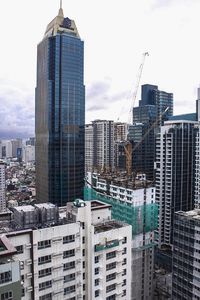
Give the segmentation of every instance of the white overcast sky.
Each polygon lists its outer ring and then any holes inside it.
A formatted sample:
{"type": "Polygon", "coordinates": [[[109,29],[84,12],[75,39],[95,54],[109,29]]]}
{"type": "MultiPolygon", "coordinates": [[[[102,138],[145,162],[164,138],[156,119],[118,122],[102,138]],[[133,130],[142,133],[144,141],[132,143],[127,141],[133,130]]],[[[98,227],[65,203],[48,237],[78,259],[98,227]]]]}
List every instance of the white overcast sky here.
{"type": "MultiPolygon", "coordinates": [[[[85,43],[85,74],[86,96],[86,122],[99,118],[128,121],[128,112],[131,105],[131,95],[134,91],[136,78],[143,52],[148,51],[150,55],[146,60],[140,84],[148,83],[158,85],[161,90],[174,93],[174,114],[194,112],[197,92],[200,82],[200,44],[199,40],[200,20],[200,0],[72,0],[63,0],[64,15],[75,20],[81,37],[85,43]]],[[[11,137],[16,135],[27,136],[34,134],[34,93],[36,78],[36,48],[38,43],[42,38],[47,25],[57,14],[59,6],[59,0],[0,0],[0,20],[1,36],[0,59],[0,138],[11,137]]],[[[136,106],[140,97],[140,87],[137,96],[136,106]]]]}

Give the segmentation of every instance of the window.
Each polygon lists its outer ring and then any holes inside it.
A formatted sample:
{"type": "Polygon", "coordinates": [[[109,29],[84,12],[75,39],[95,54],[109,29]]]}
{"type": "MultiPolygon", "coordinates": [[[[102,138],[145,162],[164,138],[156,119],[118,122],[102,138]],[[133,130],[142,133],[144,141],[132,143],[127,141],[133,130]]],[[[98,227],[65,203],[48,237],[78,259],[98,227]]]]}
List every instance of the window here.
{"type": "Polygon", "coordinates": [[[52,287],[52,281],[50,280],[48,281],[44,281],[46,282],[39,283],[39,291],[47,289],[51,287],[52,287]]]}
{"type": "Polygon", "coordinates": [[[83,280],[85,280],[85,273],[83,273],[83,280]]]}
{"type": "Polygon", "coordinates": [[[113,252],[110,252],[106,254],[106,258],[107,260],[112,258],[116,257],[116,251],[111,251],[113,252]]]}
{"type": "Polygon", "coordinates": [[[47,268],[45,269],[39,270],[39,278],[45,277],[46,276],[51,275],[52,271],[51,268],[47,268]]]}
{"type": "Polygon", "coordinates": [[[95,293],[95,298],[98,297],[99,297],[100,291],[101,290],[96,290],[95,293]]]}
{"type": "Polygon", "coordinates": [[[76,291],[75,285],[71,285],[73,286],[70,286],[66,288],[64,288],[64,295],[66,295],[76,291]]]}
{"type": "Polygon", "coordinates": [[[18,255],[19,254],[23,253],[23,245],[20,245],[15,247],[17,251],[18,255]]]}
{"type": "Polygon", "coordinates": [[[44,295],[39,297],[39,300],[52,300],[53,298],[52,297],[52,293],[48,293],[50,294],[46,294],[44,295]]]}
{"type": "Polygon", "coordinates": [[[63,237],[63,244],[71,243],[75,241],[75,235],[71,235],[63,237]]]}
{"type": "Polygon", "coordinates": [[[46,248],[51,247],[51,240],[44,240],[39,242],[38,243],[38,249],[42,249],[46,248]]]}
{"type": "Polygon", "coordinates": [[[73,280],[75,280],[75,273],[74,273],[64,276],[64,283],[69,282],[73,280]]]}
{"type": "Polygon", "coordinates": [[[12,281],[12,275],[11,271],[7,271],[7,272],[0,273],[0,284],[6,283],[10,281],[12,281]]]}
{"type": "Polygon", "coordinates": [[[85,291],[85,284],[83,284],[83,291],[85,291]]]}
{"type": "Polygon", "coordinates": [[[124,269],[122,273],[122,276],[126,275],[126,269],[124,269]]]}
{"type": "Polygon", "coordinates": [[[116,262],[112,262],[114,263],[107,264],[106,267],[106,271],[116,268],[116,262]]]}
{"type": "Polygon", "coordinates": [[[99,284],[100,279],[99,281],[99,279],[95,279],[95,286],[98,286],[99,284]]]}
{"type": "Polygon", "coordinates": [[[82,244],[85,244],[85,237],[83,235],[82,240],[82,244]]]}
{"type": "Polygon", "coordinates": [[[83,270],[85,267],[85,261],[83,261],[82,266],[83,264],[83,270]]]}
{"type": "Polygon", "coordinates": [[[127,237],[124,237],[122,241],[122,245],[123,244],[127,243],[127,237]]]}
{"type": "Polygon", "coordinates": [[[63,266],[63,270],[65,271],[68,270],[76,268],[75,267],[75,261],[73,261],[71,262],[65,263],[63,266]]]}
{"type": "Polygon", "coordinates": [[[110,281],[114,279],[116,279],[116,273],[112,273],[106,276],[106,282],[110,281]]]}
{"type": "Polygon", "coordinates": [[[122,254],[126,254],[127,252],[127,248],[124,248],[122,252],[122,254]]]}
{"type": "Polygon", "coordinates": [[[124,257],[122,264],[122,265],[126,265],[127,261],[126,257],[125,259],[124,257]]]}
{"type": "Polygon", "coordinates": [[[23,270],[24,268],[24,262],[22,261],[20,261],[20,270],[23,270]]]}
{"type": "Polygon", "coordinates": [[[95,256],[95,263],[98,263],[99,261],[99,256],[95,256]]]}
{"type": "Polygon", "coordinates": [[[99,268],[97,268],[99,267],[95,268],[95,275],[99,274],[99,268]]]}
{"type": "Polygon", "coordinates": [[[106,300],[115,300],[116,299],[116,295],[114,293],[113,295],[106,297],[106,300]]]}
{"type": "Polygon", "coordinates": [[[116,284],[112,284],[106,287],[106,291],[107,293],[116,289],[116,284]]]}
{"type": "Polygon", "coordinates": [[[75,249],[71,249],[73,250],[68,250],[63,252],[63,258],[66,258],[75,256],[75,249]]]}
{"type": "Polygon", "coordinates": [[[82,251],[82,255],[84,258],[85,254],[85,249],[83,249],[82,251]]]}
{"type": "Polygon", "coordinates": [[[38,265],[39,265],[51,262],[51,255],[47,255],[45,256],[39,257],[38,260],[38,265]]]}
{"type": "Polygon", "coordinates": [[[127,285],[126,284],[126,279],[124,279],[122,285],[123,286],[127,285]]]}
{"type": "Polygon", "coordinates": [[[123,292],[122,296],[125,296],[126,294],[126,290],[123,290],[123,292]]]}
{"type": "Polygon", "coordinates": [[[13,295],[12,291],[8,291],[10,292],[6,292],[2,294],[1,295],[1,300],[12,300],[13,299],[13,295]]]}

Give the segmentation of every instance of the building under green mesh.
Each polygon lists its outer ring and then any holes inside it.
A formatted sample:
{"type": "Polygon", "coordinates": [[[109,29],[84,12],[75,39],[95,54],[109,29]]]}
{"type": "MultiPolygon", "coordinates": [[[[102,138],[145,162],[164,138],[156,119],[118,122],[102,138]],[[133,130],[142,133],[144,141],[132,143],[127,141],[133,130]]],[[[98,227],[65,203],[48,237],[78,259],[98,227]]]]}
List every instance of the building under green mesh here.
{"type": "Polygon", "coordinates": [[[131,225],[132,225],[132,232],[133,236],[144,232],[148,232],[157,229],[158,223],[158,207],[156,203],[149,204],[145,204],[141,206],[130,206],[125,203],[121,203],[117,200],[107,195],[97,192],[93,189],[86,187],[84,193],[84,199],[87,201],[96,199],[106,203],[112,205],[112,218],[118,220],[123,221],[131,225]]]}

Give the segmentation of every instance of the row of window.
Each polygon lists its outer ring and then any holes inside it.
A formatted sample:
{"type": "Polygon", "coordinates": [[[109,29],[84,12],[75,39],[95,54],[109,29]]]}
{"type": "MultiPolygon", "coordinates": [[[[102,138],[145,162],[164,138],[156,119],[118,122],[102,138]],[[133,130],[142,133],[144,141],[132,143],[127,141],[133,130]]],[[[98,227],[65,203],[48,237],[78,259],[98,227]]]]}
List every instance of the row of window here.
{"type": "MultiPolygon", "coordinates": [[[[42,249],[51,247],[51,240],[45,240],[38,242],[38,249],[42,249]]],[[[63,239],[63,244],[71,243],[75,241],[75,235],[67,235],[69,236],[64,236],[63,239]]]]}

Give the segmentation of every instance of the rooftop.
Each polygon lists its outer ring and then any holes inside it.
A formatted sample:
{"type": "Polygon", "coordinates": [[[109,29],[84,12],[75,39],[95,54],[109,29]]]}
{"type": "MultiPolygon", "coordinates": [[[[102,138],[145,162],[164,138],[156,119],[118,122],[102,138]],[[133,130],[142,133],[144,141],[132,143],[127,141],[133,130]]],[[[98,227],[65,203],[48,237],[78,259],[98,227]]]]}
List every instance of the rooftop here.
{"type": "Polygon", "coordinates": [[[111,230],[118,229],[126,226],[130,226],[129,225],[123,222],[115,220],[111,220],[109,221],[103,222],[94,226],[94,231],[95,235],[97,233],[105,232],[111,230]]]}

